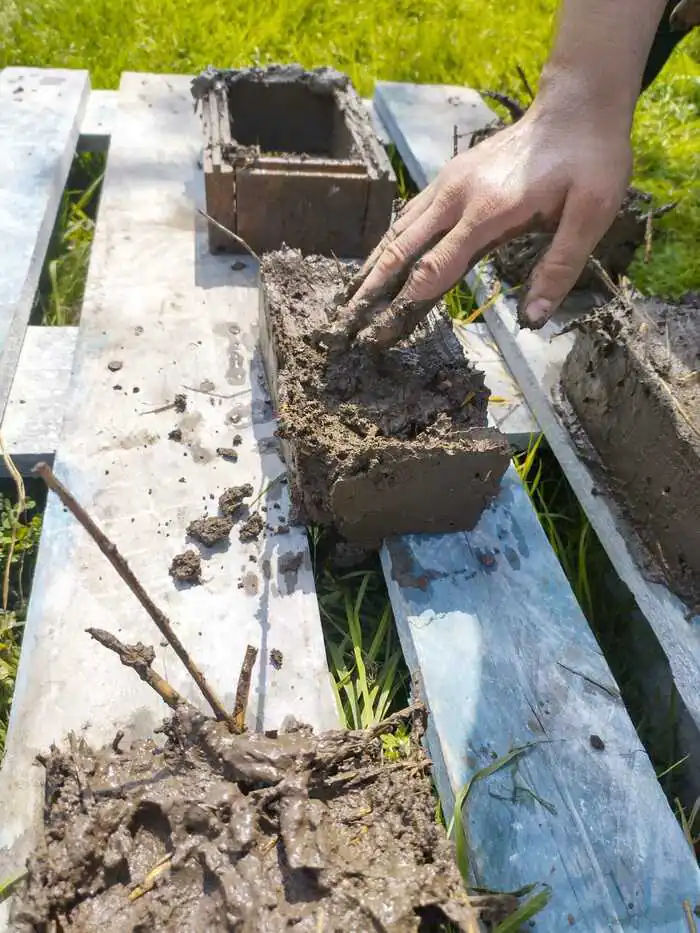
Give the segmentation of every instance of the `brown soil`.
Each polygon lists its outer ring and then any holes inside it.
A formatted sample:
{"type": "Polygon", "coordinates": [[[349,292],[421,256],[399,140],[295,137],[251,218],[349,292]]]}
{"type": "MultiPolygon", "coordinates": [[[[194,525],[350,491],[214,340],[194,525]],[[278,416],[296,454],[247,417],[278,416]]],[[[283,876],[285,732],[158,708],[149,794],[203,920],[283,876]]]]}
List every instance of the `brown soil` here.
{"type": "Polygon", "coordinates": [[[239,533],[239,538],[241,542],[250,542],[258,539],[264,528],[265,523],[260,513],[254,512],[241,527],[239,533]]]}
{"type": "Polygon", "coordinates": [[[650,299],[640,299],[625,307],[615,302],[582,323],[562,373],[562,388],[582,428],[606,469],[608,481],[635,525],[641,539],[662,570],[669,585],[692,611],[700,609],[700,380],[700,299],[692,296],[677,306],[650,299]]]}
{"type": "Polygon", "coordinates": [[[416,743],[407,760],[384,762],[378,732],[331,732],[315,736],[303,726],[277,735],[232,735],[221,725],[185,709],[162,727],[168,741],[162,750],[152,740],[140,741],[122,753],[110,747],[97,752],[76,741],[71,754],[53,750],[46,763],[46,801],[43,838],[28,864],[28,878],[13,905],[13,928],[19,933],[71,930],[80,933],[187,933],[191,931],[259,933],[292,930],[304,933],[434,932],[446,926],[455,931],[473,930],[474,919],[444,830],[436,824],[428,763],[416,743]]]}
{"type": "Polygon", "coordinates": [[[444,307],[434,313],[404,342],[380,354],[357,344],[342,352],[328,352],[312,338],[333,323],[344,284],[337,262],[317,256],[303,257],[298,251],[285,250],[265,255],[262,265],[261,341],[268,380],[279,419],[284,456],[290,472],[290,484],[295,520],[336,526],[345,539],[373,548],[385,537],[400,533],[445,532],[471,528],[498,490],[501,477],[510,462],[510,447],[501,433],[486,426],[488,395],[483,376],[465,359],[444,307]]]}
{"type": "Polygon", "coordinates": [[[211,547],[223,540],[227,540],[230,532],[233,526],[233,522],[230,518],[211,516],[205,516],[190,523],[187,528],[187,534],[194,538],[206,546],[211,547]]]}
{"type": "Polygon", "coordinates": [[[172,561],[169,571],[171,576],[179,582],[197,583],[201,582],[201,559],[199,553],[189,548],[188,550],[175,556],[172,561]]]}
{"type": "Polygon", "coordinates": [[[236,486],[226,489],[219,499],[219,508],[223,514],[232,518],[236,517],[240,515],[245,505],[244,499],[252,497],[253,493],[253,486],[247,483],[240,486],[236,486]]]}

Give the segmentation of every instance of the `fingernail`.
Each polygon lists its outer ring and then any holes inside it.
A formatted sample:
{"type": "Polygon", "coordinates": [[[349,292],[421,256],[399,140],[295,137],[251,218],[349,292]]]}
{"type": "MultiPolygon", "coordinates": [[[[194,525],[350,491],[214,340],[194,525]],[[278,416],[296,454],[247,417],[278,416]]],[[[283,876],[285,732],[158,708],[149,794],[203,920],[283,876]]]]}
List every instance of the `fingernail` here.
{"type": "Polygon", "coordinates": [[[523,312],[524,316],[532,326],[539,327],[543,325],[549,317],[552,310],[552,303],[546,299],[536,299],[526,305],[523,312]]]}

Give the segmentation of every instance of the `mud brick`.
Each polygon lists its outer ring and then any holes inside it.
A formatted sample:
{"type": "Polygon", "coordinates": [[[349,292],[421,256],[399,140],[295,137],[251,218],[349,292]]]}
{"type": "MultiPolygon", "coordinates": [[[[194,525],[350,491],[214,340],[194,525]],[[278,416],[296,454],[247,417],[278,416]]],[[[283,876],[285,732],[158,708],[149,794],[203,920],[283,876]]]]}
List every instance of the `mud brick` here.
{"type": "Polygon", "coordinates": [[[640,299],[627,306],[614,303],[584,322],[562,370],[562,387],[587,437],[601,459],[609,485],[631,520],[657,568],[662,570],[672,589],[693,608],[700,607],[700,388],[700,302],[697,295],[673,306],[654,299],[640,299]]]}
{"type": "MultiPolygon", "coordinates": [[[[304,253],[359,258],[365,256],[379,241],[389,225],[396,188],[395,176],[362,102],[347,76],[326,67],[307,71],[298,66],[277,66],[223,71],[209,70],[193,81],[193,93],[198,102],[204,135],[204,171],[207,214],[245,241],[258,254],[286,246],[298,248],[304,253]]],[[[245,248],[214,224],[208,225],[211,251],[241,252],[245,248]]]]}
{"type": "Polygon", "coordinates": [[[396,534],[466,530],[474,526],[482,512],[496,494],[511,458],[508,442],[500,432],[487,426],[487,391],[482,374],[466,360],[444,307],[435,313],[405,343],[378,356],[355,345],[348,350],[330,355],[311,338],[317,328],[326,326],[333,313],[335,295],[343,284],[336,261],[318,256],[303,257],[298,250],[283,250],[263,256],[260,325],[262,349],[267,377],[280,422],[283,454],[288,467],[295,520],[335,526],[347,541],[376,548],[383,538],[396,534]]]}

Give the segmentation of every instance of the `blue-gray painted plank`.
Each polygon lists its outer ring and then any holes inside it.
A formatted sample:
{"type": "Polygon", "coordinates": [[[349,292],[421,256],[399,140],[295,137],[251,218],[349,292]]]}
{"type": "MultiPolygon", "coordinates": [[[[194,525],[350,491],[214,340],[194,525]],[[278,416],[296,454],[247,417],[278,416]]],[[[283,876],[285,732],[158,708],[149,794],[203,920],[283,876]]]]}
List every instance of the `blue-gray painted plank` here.
{"type": "MultiPolygon", "coordinates": [[[[429,743],[444,801],[450,810],[455,794],[468,778],[516,745],[538,743],[513,768],[476,785],[467,807],[474,875],[483,884],[505,889],[540,880],[553,884],[553,902],[537,922],[537,929],[555,932],[568,928],[570,917],[583,929],[688,930],[681,902],[687,897],[693,907],[698,897],[699,872],[626,712],[613,679],[514,470],[510,470],[498,501],[471,534],[400,539],[386,543],[382,558],[404,650],[413,669],[420,671],[421,686],[433,714],[429,743]],[[590,735],[600,736],[606,744],[602,751],[592,748],[590,735]]],[[[456,123],[463,137],[489,122],[493,115],[470,89],[379,83],[374,106],[420,188],[430,182],[451,154],[448,137],[456,123]],[[445,145],[437,134],[445,127],[445,145]]],[[[531,406],[539,421],[542,407],[531,406]]],[[[520,383],[529,402],[528,385],[520,383]]]]}
{"type": "Polygon", "coordinates": [[[513,765],[475,784],[465,808],[474,880],[480,886],[509,891],[539,881],[553,888],[552,902],[536,923],[537,930],[558,933],[567,929],[688,932],[682,903],[686,898],[693,908],[700,899],[700,872],[626,711],[614,679],[585,620],[514,468],[509,468],[500,495],[472,532],[438,536],[409,536],[385,542],[382,560],[403,648],[411,670],[419,672],[420,689],[432,715],[429,745],[444,806],[451,814],[455,796],[468,779],[516,747],[531,746],[513,765]],[[591,736],[600,737],[605,748],[593,747],[591,736]]]}
{"type": "Polygon", "coordinates": [[[46,252],[75,150],[82,118],[90,88],[88,72],[11,67],[0,72],[0,256],[0,421],[3,416],[20,354],[46,252]]]}

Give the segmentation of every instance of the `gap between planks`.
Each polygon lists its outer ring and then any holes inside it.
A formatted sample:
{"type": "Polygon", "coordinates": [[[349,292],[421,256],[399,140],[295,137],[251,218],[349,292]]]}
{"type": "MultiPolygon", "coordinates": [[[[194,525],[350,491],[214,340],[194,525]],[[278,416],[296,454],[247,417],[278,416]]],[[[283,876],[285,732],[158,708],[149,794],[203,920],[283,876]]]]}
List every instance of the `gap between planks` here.
{"type": "MultiPolygon", "coordinates": [[[[486,887],[509,890],[540,881],[553,885],[552,903],[535,921],[539,931],[558,933],[572,925],[587,930],[687,931],[683,900],[698,902],[700,873],[620,697],[618,689],[514,468],[510,467],[498,498],[471,533],[387,541],[381,557],[408,666],[420,674],[419,689],[431,712],[429,742],[443,801],[453,800],[466,781],[515,747],[532,745],[515,765],[477,784],[466,806],[474,879],[486,887]],[[591,736],[601,738],[605,748],[595,748],[591,736]]],[[[416,183],[424,188],[451,155],[454,124],[467,136],[494,117],[476,92],[461,88],[381,83],[376,87],[375,106],[416,183]]],[[[479,297],[483,300],[492,289],[483,287],[479,297]]],[[[532,405],[527,383],[520,383],[532,405]]]]}

